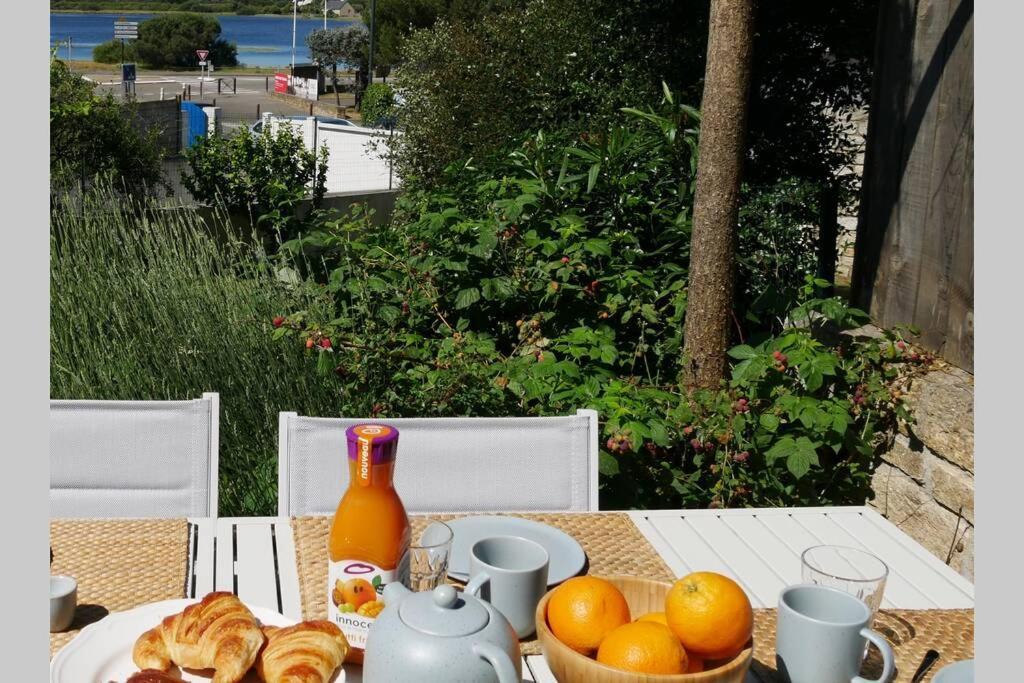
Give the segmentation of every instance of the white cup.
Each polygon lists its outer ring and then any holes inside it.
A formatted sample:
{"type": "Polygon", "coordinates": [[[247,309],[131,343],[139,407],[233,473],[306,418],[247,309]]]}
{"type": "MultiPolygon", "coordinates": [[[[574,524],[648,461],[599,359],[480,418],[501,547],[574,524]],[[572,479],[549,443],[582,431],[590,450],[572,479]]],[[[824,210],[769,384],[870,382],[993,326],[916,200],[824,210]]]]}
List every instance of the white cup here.
{"type": "Polygon", "coordinates": [[[66,630],[73,622],[77,605],[77,583],[75,579],[69,576],[59,575],[51,575],[50,580],[50,633],[66,630]]]}

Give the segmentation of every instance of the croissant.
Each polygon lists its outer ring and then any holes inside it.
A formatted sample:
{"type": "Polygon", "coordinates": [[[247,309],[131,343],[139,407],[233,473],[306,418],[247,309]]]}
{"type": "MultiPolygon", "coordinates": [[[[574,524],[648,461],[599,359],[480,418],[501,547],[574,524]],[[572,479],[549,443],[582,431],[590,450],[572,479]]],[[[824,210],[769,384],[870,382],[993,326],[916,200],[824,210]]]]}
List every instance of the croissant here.
{"type": "Polygon", "coordinates": [[[344,660],[349,650],[349,643],[339,628],[328,620],[304,621],[296,625],[280,628],[266,626],[262,629],[268,640],[257,661],[257,672],[265,683],[327,683],[344,660]]]}
{"type": "Polygon", "coordinates": [[[161,670],[153,669],[146,669],[132,674],[126,681],[126,683],[181,683],[181,679],[175,677],[161,670]]]}
{"type": "Polygon", "coordinates": [[[172,662],[182,668],[215,669],[212,683],[236,683],[242,679],[255,660],[265,640],[258,621],[236,596],[227,592],[213,592],[204,597],[200,603],[188,606],[180,613],[166,617],[159,625],[141,635],[133,647],[133,661],[141,669],[157,669],[165,672],[172,662]]]}

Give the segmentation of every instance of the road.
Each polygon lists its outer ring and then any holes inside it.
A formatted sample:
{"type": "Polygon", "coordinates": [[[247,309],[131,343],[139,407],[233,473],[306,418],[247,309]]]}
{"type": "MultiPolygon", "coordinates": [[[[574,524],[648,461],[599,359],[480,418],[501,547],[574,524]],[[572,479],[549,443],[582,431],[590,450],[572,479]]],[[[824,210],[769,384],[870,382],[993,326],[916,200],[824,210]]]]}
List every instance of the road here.
{"type": "MultiPolygon", "coordinates": [[[[191,96],[191,100],[202,105],[221,107],[222,127],[229,129],[256,121],[261,113],[268,112],[285,115],[303,113],[308,109],[273,97],[274,76],[261,74],[234,74],[219,76],[215,71],[212,76],[200,78],[198,72],[141,71],[135,84],[135,97],[141,101],[191,96]]],[[[119,73],[85,72],[83,76],[98,85],[98,90],[120,96],[124,92],[119,73]]],[[[352,104],[352,95],[342,95],[343,104],[352,104]]],[[[321,99],[333,103],[333,94],[321,99]]],[[[345,82],[343,78],[339,78],[340,84],[345,82]]]]}

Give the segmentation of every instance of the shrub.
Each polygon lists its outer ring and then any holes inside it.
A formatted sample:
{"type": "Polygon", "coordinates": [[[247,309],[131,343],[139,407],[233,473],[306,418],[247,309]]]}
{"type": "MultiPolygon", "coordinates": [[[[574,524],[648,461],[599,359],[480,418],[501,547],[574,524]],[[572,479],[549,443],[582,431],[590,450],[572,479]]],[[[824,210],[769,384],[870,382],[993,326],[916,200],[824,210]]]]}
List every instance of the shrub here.
{"type": "Polygon", "coordinates": [[[95,62],[112,64],[124,62],[133,62],[136,58],[134,41],[127,41],[122,44],[122,41],[118,39],[113,39],[99,44],[93,48],[92,57],[95,62]]]}
{"type": "Polygon", "coordinates": [[[252,219],[263,218],[261,225],[266,236],[286,231],[299,201],[311,196],[314,206],[318,206],[324,194],[328,149],[321,146],[319,155],[307,149],[299,132],[288,123],[283,123],[275,130],[265,125],[260,134],[253,134],[245,127],[232,137],[206,136],[187,151],[188,172],[182,174],[182,182],[196,200],[212,206],[223,205],[231,211],[248,213],[252,219]]]}
{"type": "Polygon", "coordinates": [[[209,59],[217,66],[237,66],[237,46],[220,38],[221,26],[215,18],[193,13],[175,13],[158,16],[142,22],[139,27],[139,37],[134,43],[139,60],[151,67],[195,67],[199,61],[194,51],[201,48],[210,50],[209,59]]]}
{"type": "Polygon", "coordinates": [[[317,290],[291,284],[275,274],[258,247],[240,241],[221,212],[203,222],[194,210],[150,209],[117,196],[106,187],[89,194],[82,210],[53,212],[51,219],[50,319],[51,397],[57,399],[175,400],[197,398],[205,391],[220,392],[220,515],[273,515],[276,509],[276,470],[277,414],[290,409],[311,415],[339,415],[339,387],[331,378],[305,372],[305,351],[271,342],[272,319],[290,307],[301,306],[322,316],[317,290]]]}
{"type": "MultiPolygon", "coordinates": [[[[327,267],[323,279],[333,301],[331,318],[318,317],[296,306],[275,335],[312,348],[319,368],[340,378],[348,415],[561,415],[582,407],[596,408],[602,418],[602,506],[653,507],[864,502],[876,439],[903,411],[888,386],[908,366],[892,341],[863,341],[824,333],[861,324],[866,316],[835,299],[816,298],[818,283],[795,262],[788,266],[803,285],[794,288],[795,310],[766,307],[759,316],[737,309],[738,332],[746,341],[733,349],[733,377],[718,390],[687,396],[678,384],[686,295],[695,143],[694,110],[674,106],[662,113],[632,111],[632,121],[568,141],[536,135],[504,154],[450,167],[433,190],[413,189],[403,200],[393,225],[373,230],[362,220],[332,220],[284,246],[284,252],[327,267]]],[[[782,210],[773,216],[775,237],[803,229],[782,210]]],[[[762,220],[747,222],[746,250],[755,244],[762,220]]],[[[753,271],[759,261],[744,253],[753,271]]]]}
{"type": "Polygon", "coordinates": [[[391,86],[383,83],[374,83],[369,85],[363,95],[361,102],[361,114],[364,125],[378,127],[376,126],[393,127],[396,123],[395,100],[394,91],[391,86]]]}
{"type": "Polygon", "coordinates": [[[160,151],[156,143],[157,130],[140,131],[131,123],[132,105],[115,100],[111,94],[95,95],[95,85],[72,72],[62,60],[50,59],[50,157],[51,187],[59,188],[91,182],[97,176],[107,175],[115,179],[118,191],[140,193],[163,184],[160,151]]]}

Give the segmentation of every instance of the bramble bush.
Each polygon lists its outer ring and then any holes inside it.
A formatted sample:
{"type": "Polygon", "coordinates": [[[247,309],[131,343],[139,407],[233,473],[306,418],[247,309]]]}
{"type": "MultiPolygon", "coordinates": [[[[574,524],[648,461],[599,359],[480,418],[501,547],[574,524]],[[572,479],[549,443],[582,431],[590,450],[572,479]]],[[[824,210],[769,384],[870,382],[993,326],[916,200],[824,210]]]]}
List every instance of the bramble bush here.
{"type": "MultiPolygon", "coordinates": [[[[768,268],[752,256],[765,216],[747,216],[741,228],[741,269],[756,286],[787,285],[787,291],[738,299],[737,332],[745,342],[732,349],[732,377],[717,390],[687,394],[678,384],[685,312],[697,114],[668,100],[660,112],[629,110],[626,122],[570,140],[534,134],[507,153],[451,166],[431,190],[410,189],[390,225],[371,229],[368,215],[334,218],[317,213],[310,231],[282,246],[283,258],[304,260],[308,275],[321,280],[334,318],[319,317],[298,306],[275,319],[275,337],[304,346],[321,372],[334,373],[342,384],[340,414],[355,416],[565,414],[583,406],[598,410],[602,420],[601,493],[604,507],[836,504],[864,501],[878,437],[905,411],[892,383],[924,361],[910,356],[898,331],[879,342],[835,333],[864,323],[867,316],[834,298],[818,298],[820,286],[801,259],[782,257],[768,268]]],[[[775,239],[802,234],[803,226],[773,213],[775,239]]]]}

